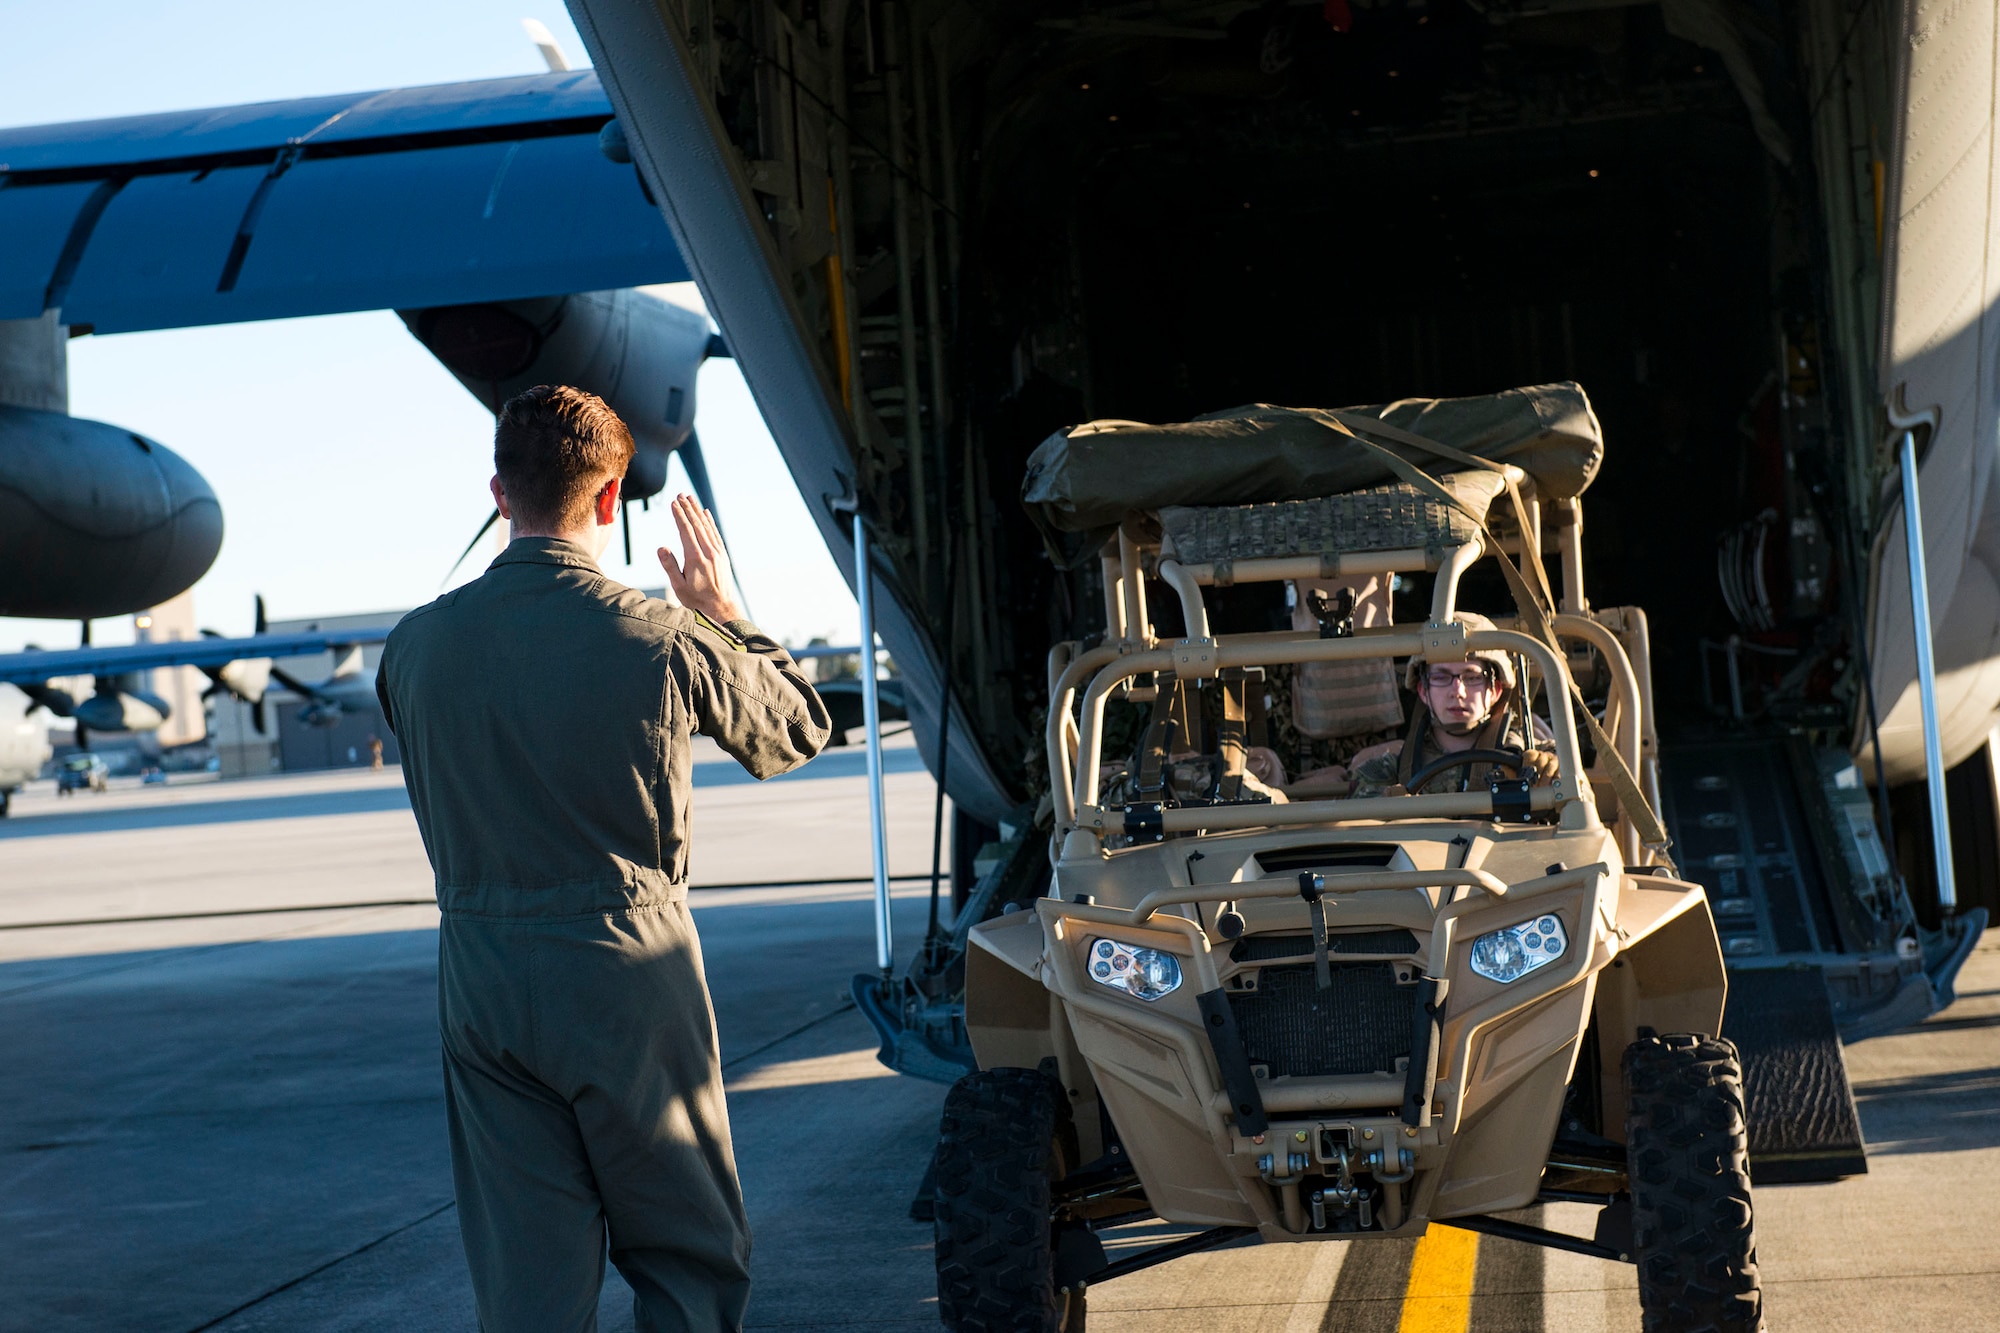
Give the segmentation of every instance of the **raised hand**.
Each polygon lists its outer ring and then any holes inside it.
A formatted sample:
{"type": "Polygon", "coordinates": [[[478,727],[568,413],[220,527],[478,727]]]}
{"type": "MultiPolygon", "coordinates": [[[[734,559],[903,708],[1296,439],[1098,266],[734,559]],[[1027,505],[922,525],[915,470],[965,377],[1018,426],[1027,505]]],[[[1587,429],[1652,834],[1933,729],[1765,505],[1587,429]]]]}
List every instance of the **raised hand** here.
{"type": "Polygon", "coordinates": [[[657,554],[677,602],[700,613],[719,626],[744,617],[733,597],[734,585],[728,559],[715,519],[691,496],[683,492],[671,503],[683,554],[678,561],[669,547],[659,547],[657,554]]]}

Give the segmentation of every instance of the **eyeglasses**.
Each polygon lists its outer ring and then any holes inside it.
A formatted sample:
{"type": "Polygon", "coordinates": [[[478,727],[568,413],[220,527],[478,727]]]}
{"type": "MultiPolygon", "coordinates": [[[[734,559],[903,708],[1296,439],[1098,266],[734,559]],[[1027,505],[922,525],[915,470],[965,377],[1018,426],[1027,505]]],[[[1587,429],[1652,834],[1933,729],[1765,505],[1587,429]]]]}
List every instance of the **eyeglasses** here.
{"type": "Polygon", "coordinates": [[[1485,669],[1462,672],[1440,667],[1430,669],[1427,673],[1427,682],[1432,689],[1447,691],[1461,685],[1467,694],[1487,693],[1492,687],[1493,682],[1491,670],[1485,669]]]}

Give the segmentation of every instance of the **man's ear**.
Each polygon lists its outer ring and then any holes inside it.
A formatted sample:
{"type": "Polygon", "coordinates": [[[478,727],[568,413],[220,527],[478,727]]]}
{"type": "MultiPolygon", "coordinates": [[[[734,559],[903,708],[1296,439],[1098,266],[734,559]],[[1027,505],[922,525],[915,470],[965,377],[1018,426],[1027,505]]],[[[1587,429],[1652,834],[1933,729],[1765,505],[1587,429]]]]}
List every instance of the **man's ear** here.
{"type": "Polygon", "coordinates": [[[510,509],[501,480],[497,474],[490,479],[489,488],[501,518],[511,522],[512,517],[510,509]]]}
{"type": "Polygon", "coordinates": [[[596,497],[595,506],[596,525],[607,526],[616,521],[620,496],[622,488],[622,479],[614,477],[605,484],[596,497]]]}

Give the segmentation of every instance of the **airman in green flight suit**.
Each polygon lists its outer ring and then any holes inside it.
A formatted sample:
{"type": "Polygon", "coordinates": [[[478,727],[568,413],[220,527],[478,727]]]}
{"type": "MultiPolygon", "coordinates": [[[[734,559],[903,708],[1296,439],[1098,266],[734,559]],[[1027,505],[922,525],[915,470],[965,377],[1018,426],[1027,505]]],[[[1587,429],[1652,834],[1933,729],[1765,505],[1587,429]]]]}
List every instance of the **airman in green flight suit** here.
{"type": "Polygon", "coordinates": [[[460,1225],[485,1333],[550,1333],[594,1329],[606,1250],[635,1292],[639,1330],[737,1330],[747,1302],[750,1237],[737,1178],[700,946],[686,903],[694,733],[710,736],[758,779],[778,775],[814,757],[830,735],[828,712],[784,649],[742,617],[714,518],[684,494],[673,505],[683,553],[658,552],[678,606],[609,581],[595,563],[619,513],[621,479],[635,447],[627,427],[599,398],[572,388],[538,386],[507,402],[497,419],[493,493],[512,540],[482,577],[409,614],[388,638],[377,692],[402,749],[405,780],[434,873],[441,913],[439,981],[447,1112],[460,1225]]]}

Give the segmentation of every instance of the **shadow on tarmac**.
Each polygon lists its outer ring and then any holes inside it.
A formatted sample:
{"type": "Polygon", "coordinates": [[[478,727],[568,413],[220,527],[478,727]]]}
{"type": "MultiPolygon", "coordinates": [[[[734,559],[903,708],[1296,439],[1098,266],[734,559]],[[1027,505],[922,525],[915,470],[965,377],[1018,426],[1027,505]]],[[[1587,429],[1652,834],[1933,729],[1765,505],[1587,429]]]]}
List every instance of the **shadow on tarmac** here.
{"type": "MultiPolygon", "coordinates": [[[[443,1112],[436,1013],[436,931],[406,930],[98,953],[0,964],[0,1199],[0,1217],[15,1243],[0,1248],[1,1325],[54,1332],[108,1328],[324,1330],[399,1327],[470,1331],[475,1324],[458,1241],[443,1112]]],[[[866,900],[786,901],[782,898],[696,906],[729,1076],[783,1064],[791,1077],[730,1095],[738,1155],[759,1244],[752,1325],[811,1326],[836,1310],[873,1329],[930,1323],[928,1233],[902,1216],[934,1134],[942,1087],[871,1075],[872,1036],[847,1006],[846,977],[872,952],[866,900]],[[779,1140],[821,1144],[805,1166],[767,1152],[779,1140]]],[[[613,1274],[603,1295],[606,1333],[632,1328],[629,1289],[613,1274]]],[[[898,930],[914,939],[925,904],[916,895],[896,900],[898,930]]]]}

